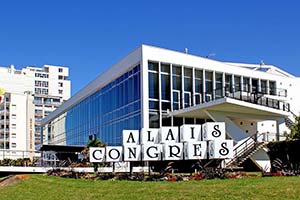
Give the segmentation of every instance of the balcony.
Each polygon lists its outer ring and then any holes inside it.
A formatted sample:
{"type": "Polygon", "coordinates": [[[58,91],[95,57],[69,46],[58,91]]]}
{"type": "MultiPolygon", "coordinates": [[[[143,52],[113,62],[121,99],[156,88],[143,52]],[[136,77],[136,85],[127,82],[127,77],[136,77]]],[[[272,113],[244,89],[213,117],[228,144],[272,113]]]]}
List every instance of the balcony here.
{"type": "Polygon", "coordinates": [[[237,114],[244,116],[252,115],[272,118],[285,117],[290,115],[290,104],[284,101],[272,98],[268,95],[263,94],[260,92],[247,92],[239,90],[229,90],[225,87],[223,88],[210,91],[212,92],[197,94],[191,97],[185,93],[184,97],[190,97],[188,98],[183,98],[176,102],[173,102],[173,111],[168,111],[167,116],[181,117],[194,118],[211,118],[211,114],[208,112],[217,112],[226,113],[229,115],[237,116],[235,115],[237,114]]]}
{"type": "MultiPolygon", "coordinates": [[[[179,101],[175,103],[176,105],[174,110],[178,110],[201,104],[210,102],[225,98],[229,98],[238,100],[254,104],[264,106],[271,108],[288,112],[290,112],[290,105],[283,100],[276,98],[279,97],[283,97],[285,98],[287,94],[286,90],[282,89],[277,89],[276,92],[269,91],[273,93],[267,94],[264,92],[260,92],[253,90],[250,92],[226,87],[221,88],[213,90],[213,91],[200,94],[197,94],[193,96],[189,96],[189,98],[184,98],[179,101]],[[177,105],[180,104],[180,106],[177,105]]],[[[188,96],[183,95],[186,97],[188,96]]]]}
{"type": "Polygon", "coordinates": [[[4,124],[8,125],[9,123],[9,119],[3,120],[5,119],[0,119],[0,125],[4,125],[4,124]]]}
{"type": "Polygon", "coordinates": [[[6,114],[4,113],[9,114],[9,110],[7,109],[5,110],[0,110],[0,115],[2,114],[6,114]]]}

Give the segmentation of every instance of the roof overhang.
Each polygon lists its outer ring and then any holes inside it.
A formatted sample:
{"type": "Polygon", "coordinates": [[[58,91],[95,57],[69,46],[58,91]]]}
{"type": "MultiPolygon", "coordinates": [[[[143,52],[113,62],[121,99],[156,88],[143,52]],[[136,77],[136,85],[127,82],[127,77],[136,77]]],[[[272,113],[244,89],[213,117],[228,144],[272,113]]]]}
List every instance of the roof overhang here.
{"type": "Polygon", "coordinates": [[[45,144],[41,146],[40,151],[48,151],[61,152],[70,153],[81,152],[86,147],[82,146],[66,145],[45,145],[45,144]]]}
{"type": "Polygon", "coordinates": [[[214,101],[208,102],[190,107],[174,111],[169,113],[170,116],[180,117],[197,118],[209,118],[207,111],[216,111],[226,113],[236,113],[242,115],[247,115],[256,116],[259,118],[280,118],[285,117],[290,115],[289,112],[256,104],[251,103],[225,97],[226,98],[219,99],[214,101]]]}

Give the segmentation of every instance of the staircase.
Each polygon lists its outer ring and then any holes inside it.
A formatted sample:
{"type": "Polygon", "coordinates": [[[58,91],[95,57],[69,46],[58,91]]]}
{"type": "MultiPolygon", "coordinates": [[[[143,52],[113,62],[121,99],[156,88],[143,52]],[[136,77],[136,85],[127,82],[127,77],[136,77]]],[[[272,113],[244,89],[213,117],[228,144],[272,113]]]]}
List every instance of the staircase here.
{"type": "Polygon", "coordinates": [[[238,166],[248,159],[251,156],[256,152],[262,148],[267,144],[267,139],[266,141],[267,135],[268,133],[257,133],[259,134],[255,134],[249,137],[240,144],[239,144],[235,146],[233,151],[234,153],[234,155],[232,159],[226,162],[225,167],[229,168],[234,166],[238,166]]]}

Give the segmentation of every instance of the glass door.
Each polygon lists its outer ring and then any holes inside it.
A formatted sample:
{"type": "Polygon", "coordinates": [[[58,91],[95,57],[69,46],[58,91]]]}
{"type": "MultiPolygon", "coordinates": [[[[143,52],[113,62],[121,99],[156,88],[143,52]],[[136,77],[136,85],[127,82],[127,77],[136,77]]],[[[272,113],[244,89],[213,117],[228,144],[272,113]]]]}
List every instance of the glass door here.
{"type": "Polygon", "coordinates": [[[187,108],[185,107],[190,107],[191,105],[191,101],[192,103],[191,98],[191,92],[184,92],[184,107],[187,108]]]}
{"type": "Polygon", "coordinates": [[[180,91],[178,90],[173,90],[173,110],[179,110],[180,108],[180,91]]]}

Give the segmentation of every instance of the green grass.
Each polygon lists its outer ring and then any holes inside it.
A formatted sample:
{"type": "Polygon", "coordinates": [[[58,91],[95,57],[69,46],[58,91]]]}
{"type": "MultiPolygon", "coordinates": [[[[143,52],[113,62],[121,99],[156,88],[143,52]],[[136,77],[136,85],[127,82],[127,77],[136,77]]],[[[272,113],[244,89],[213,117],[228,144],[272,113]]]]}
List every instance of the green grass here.
{"type": "Polygon", "coordinates": [[[258,178],[231,179],[221,180],[208,180],[198,181],[176,182],[145,182],[123,181],[103,181],[83,180],[67,179],[55,177],[51,177],[40,175],[32,175],[29,180],[24,180],[17,184],[9,186],[0,190],[0,195],[1,199],[9,200],[10,199],[16,200],[20,199],[25,200],[29,199],[58,200],[71,199],[69,200],[98,199],[104,200],[121,199],[169,199],[218,199],[222,200],[231,199],[273,199],[300,199],[300,177],[280,177],[258,178]]]}

